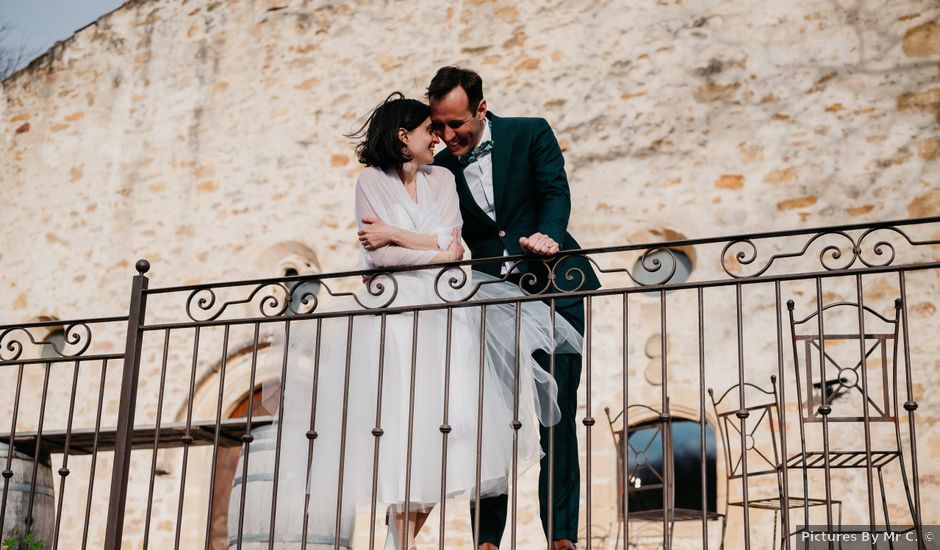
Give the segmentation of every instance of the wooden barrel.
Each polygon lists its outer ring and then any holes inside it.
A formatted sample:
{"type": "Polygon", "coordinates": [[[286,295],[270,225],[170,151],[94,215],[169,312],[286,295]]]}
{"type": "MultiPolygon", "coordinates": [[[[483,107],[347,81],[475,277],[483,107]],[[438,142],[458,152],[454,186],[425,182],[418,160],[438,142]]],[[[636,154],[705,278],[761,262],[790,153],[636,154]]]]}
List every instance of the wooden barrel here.
{"type": "MultiPolygon", "coordinates": [[[[0,505],[2,505],[3,489],[7,486],[6,501],[3,516],[2,534],[0,542],[25,536],[28,531],[44,542],[46,548],[51,548],[55,517],[55,504],[53,484],[53,476],[48,459],[41,459],[37,465],[35,489],[32,482],[34,463],[32,456],[13,450],[10,468],[14,475],[8,479],[0,477],[0,505]],[[27,525],[27,521],[30,516],[30,496],[33,492],[31,516],[31,525],[27,525]]],[[[8,445],[0,443],[0,471],[6,470],[10,450],[8,445]]]]}
{"type": "MultiPolygon", "coordinates": [[[[249,448],[248,470],[247,476],[243,476],[244,447],[240,454],[229,502],[228,515],[229,549],[239,547],[239,519],[241,495],[244,488],[245,502],[241,533],[241,550],[267,550],[271,536],[271,520],[277,429],[276,424],[255,428],[251,433],[254,439],[249,448]]],[[[304,533],[302,511],[278,502],[274,541],[274,548],[278,550],[302,549],[304,533]]],[[[331,533],[315,533],[308,529],[305,548],[309,550],[334,550],[335,539],[331,533]]],[[[352,532],[341,535],[340,549],[350,549],[352,532]]],[[[280,471],[279,494],[283,495],[285,473],[282,466],[280,471]]]]}

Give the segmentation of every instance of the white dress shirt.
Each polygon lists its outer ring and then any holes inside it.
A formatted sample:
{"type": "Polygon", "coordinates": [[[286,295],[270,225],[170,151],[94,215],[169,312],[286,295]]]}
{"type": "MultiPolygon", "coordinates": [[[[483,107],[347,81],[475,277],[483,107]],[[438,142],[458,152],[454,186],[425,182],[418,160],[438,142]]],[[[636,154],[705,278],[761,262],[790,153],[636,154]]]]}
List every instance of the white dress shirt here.
{"type": "MultiPolygon", "coordinates": [[[[491,152],[465,167],[463,173],[469,189],[476,203],[492,220],[496,220],[492,159],[493,155],[491,152]]],[[[489,121],[485,127],[483,135],[477,145],[492,139],[489,121]]],[[[501,267],[501,273],[505,274],[512,265],[508,262],[501,267]]],[[[503,255],[508,256],[509,252],[504,249],[503,255]]]]}
{"type": "MultiPolygon", "coordinates": [[[[492,152],[482,157],[465,167],[463,171],[467,184],[475,201],[488,216],[495,221],[496,217],[493,179],[492,152]]],[[[479,144],[492,139],[489,124],[485,128],[479,144]]]]}

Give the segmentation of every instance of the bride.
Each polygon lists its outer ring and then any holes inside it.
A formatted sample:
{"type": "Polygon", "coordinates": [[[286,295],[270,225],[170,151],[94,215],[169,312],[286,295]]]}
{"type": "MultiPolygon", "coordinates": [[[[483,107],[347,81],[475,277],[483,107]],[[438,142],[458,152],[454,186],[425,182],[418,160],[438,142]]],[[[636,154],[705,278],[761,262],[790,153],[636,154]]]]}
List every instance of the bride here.
{"type": "MultiPolygon", "coordinates": [[[[389,308],[458,302],[454,308],[381,314],[383,309],[360,309],[347,316],[323,319],[319,328],[308,322],[291,329],[284,398],[281,468],[287,491],[305,490],[307,547],[333,547],[338,537],[342,546],[350,546],[357,505],[386,506],[386,550],[415,547],[415,539],[433,507],[444,498],[479,498],[507,493],[515,462],[519,473],[540,460],[539,423],[552,426],[559,418],[554,379],[531,358],[534,351],[579,352],[582,337],[559,316],[552,320],[548,306],[538,301],[481,306],[478,300],[523,298],[518,286],[475,272],[471,275],[452,267],[436,284],[437,268],[378,275],[372,285],[384,280],[385,292],[397,291],[389,308]],[[452,275],[467,281],[459,290],[446,283],[452,275]]],[[[356,149],[360,162],[366,165],[355,186],[355,210],[363,245],[361,263],[364,269],[461,261],[464,253],[459,234],[462,223],[454,177],[448,170],[431,165],[438,139],[431,129],[429,106],[395,92],[375,109],[355,137],[363,139],[356,149]]],[[[357,296],[367,305],[377,298],[364,291],[357,296]]]]}

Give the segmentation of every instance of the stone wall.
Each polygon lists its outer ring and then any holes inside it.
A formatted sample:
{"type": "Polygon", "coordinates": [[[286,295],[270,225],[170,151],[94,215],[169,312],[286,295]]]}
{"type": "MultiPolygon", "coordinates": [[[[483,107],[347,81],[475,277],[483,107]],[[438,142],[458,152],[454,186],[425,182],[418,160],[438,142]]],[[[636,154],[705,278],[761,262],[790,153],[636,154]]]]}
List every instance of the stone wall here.
{"type": "MultiPolygon", "coordinates": [[[[940,204],[940,4],[931,0],[793,2],[651,0],[590,2],[465,0],[460,2],[249,0],[132,0],[76,34],[3,82],[0,98],[0,267],[0,322],[124,313],[134,260],[150,259],[152,286],[280,275],[286,261],[325,271],[348,270],[356,265],[352,189],[359,167],[346,134],[393,89],[418,97],[438,66],[461,63],[482,73],[489,107],[500,116],[544,116],[552,124],[565,152],[573,200],[571,230],[585,247],[645,241],[938,215],[940,204]]],[[[641,295],[633,312],[640,329],[628,348],[637,395],[657,394],[659,302],[641,295]]],[[[613,531],[612,454],[601,422],[595,429],[593,533],[613,531]]],[[[600,337],[596,353],[595,382],[594,413],[618,402],[619,339],[600,337]]],[[[161,518],[151,543],[162,547],[173,540],[179,458],[169,452],[161,463],[169,473],[158,478],[161,518]]],[[[922,278],[912,314],[924,335],[936,327],[936,277],[922,278]]],[[[133,492],[127,531],[135,546],[142,539],[145,486],[133,492]]],[[[775,350],[775,323],[769,316],[754,324],[756,356],[775,350]]],[[[520,547],[537,547],[538,517],[531,505],[520,514],[520,547]]],[[[733,331],[715,324],[716,362],[734,361],[733,331]]],[[[940,456],[940,436],[927,414],[920,441],[928,457],[940,456]]],[[[693,279],[719,275],[717,256],[698,251],[693,279]]],[[[696,342],[679,334],[671,358],[695,358],[696,342]]],[[[697,382],[697,370],[673,365],[673,388],[697,382]]],[[[925,493],[934,494],[939,471],[929,463],[922,469],[925,493]]],[[[168,389],[170,402],[184,404],[188,388],[183,377],[168,389]]],[[[454,512],[453,545],[467,538],[465,514],[454,512]]],[[[733,297],[712,302],[716,318],[734,312],[733,297]]],[[[889,300],[894,283],[875,283],[865,292],[889,300]]],[[[695,307],[694,295],[671,298],[679,310],[695,307]]],[[[831,297],[853,297],[851,284],[830,289],[831,297]]],[[[600,311],[617,313],[618,304],[598,299],[600,311]]],[[[523,499],[534,502],[533,477],[529,475],[523,499]]],[[[617,323],[598,323],[602,334],[617,334],[617,323]]],[[[211,380],[213,367],[200,365],[199,380],[211,380]]],[[[799,306],[811,307],[814,291],[806,289],[799,306]]],[[[931,341],[913,351],[935,357],[931,341]]],[[[144,384],[155,384],[154,356],[144,384]]],[[[772,296],[760,295],[750,303],[772,304],[772,296]]],[[[769,375],[776,364],[767,364],[754,371],[769,375]]],[[[65,518],[64,533],[81,532],[65,518]]],[[[198,546],[201,530],[183,544],[198,546]]]]}

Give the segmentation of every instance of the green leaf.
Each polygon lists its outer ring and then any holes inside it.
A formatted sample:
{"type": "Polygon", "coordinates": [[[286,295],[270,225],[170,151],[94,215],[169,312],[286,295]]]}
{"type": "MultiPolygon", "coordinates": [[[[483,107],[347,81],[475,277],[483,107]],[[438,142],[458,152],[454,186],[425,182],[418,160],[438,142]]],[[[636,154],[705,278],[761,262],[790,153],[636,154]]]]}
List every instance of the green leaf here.
{"type": "Polygon", "coordinates": [[[3,550],[17,550],[25,546],[25,550],[45,550],[45,542],[37,537],[34,533],[29,533],[18,541],[17,537],[10,537],[2,542],[2,546],[3,550]]]}

